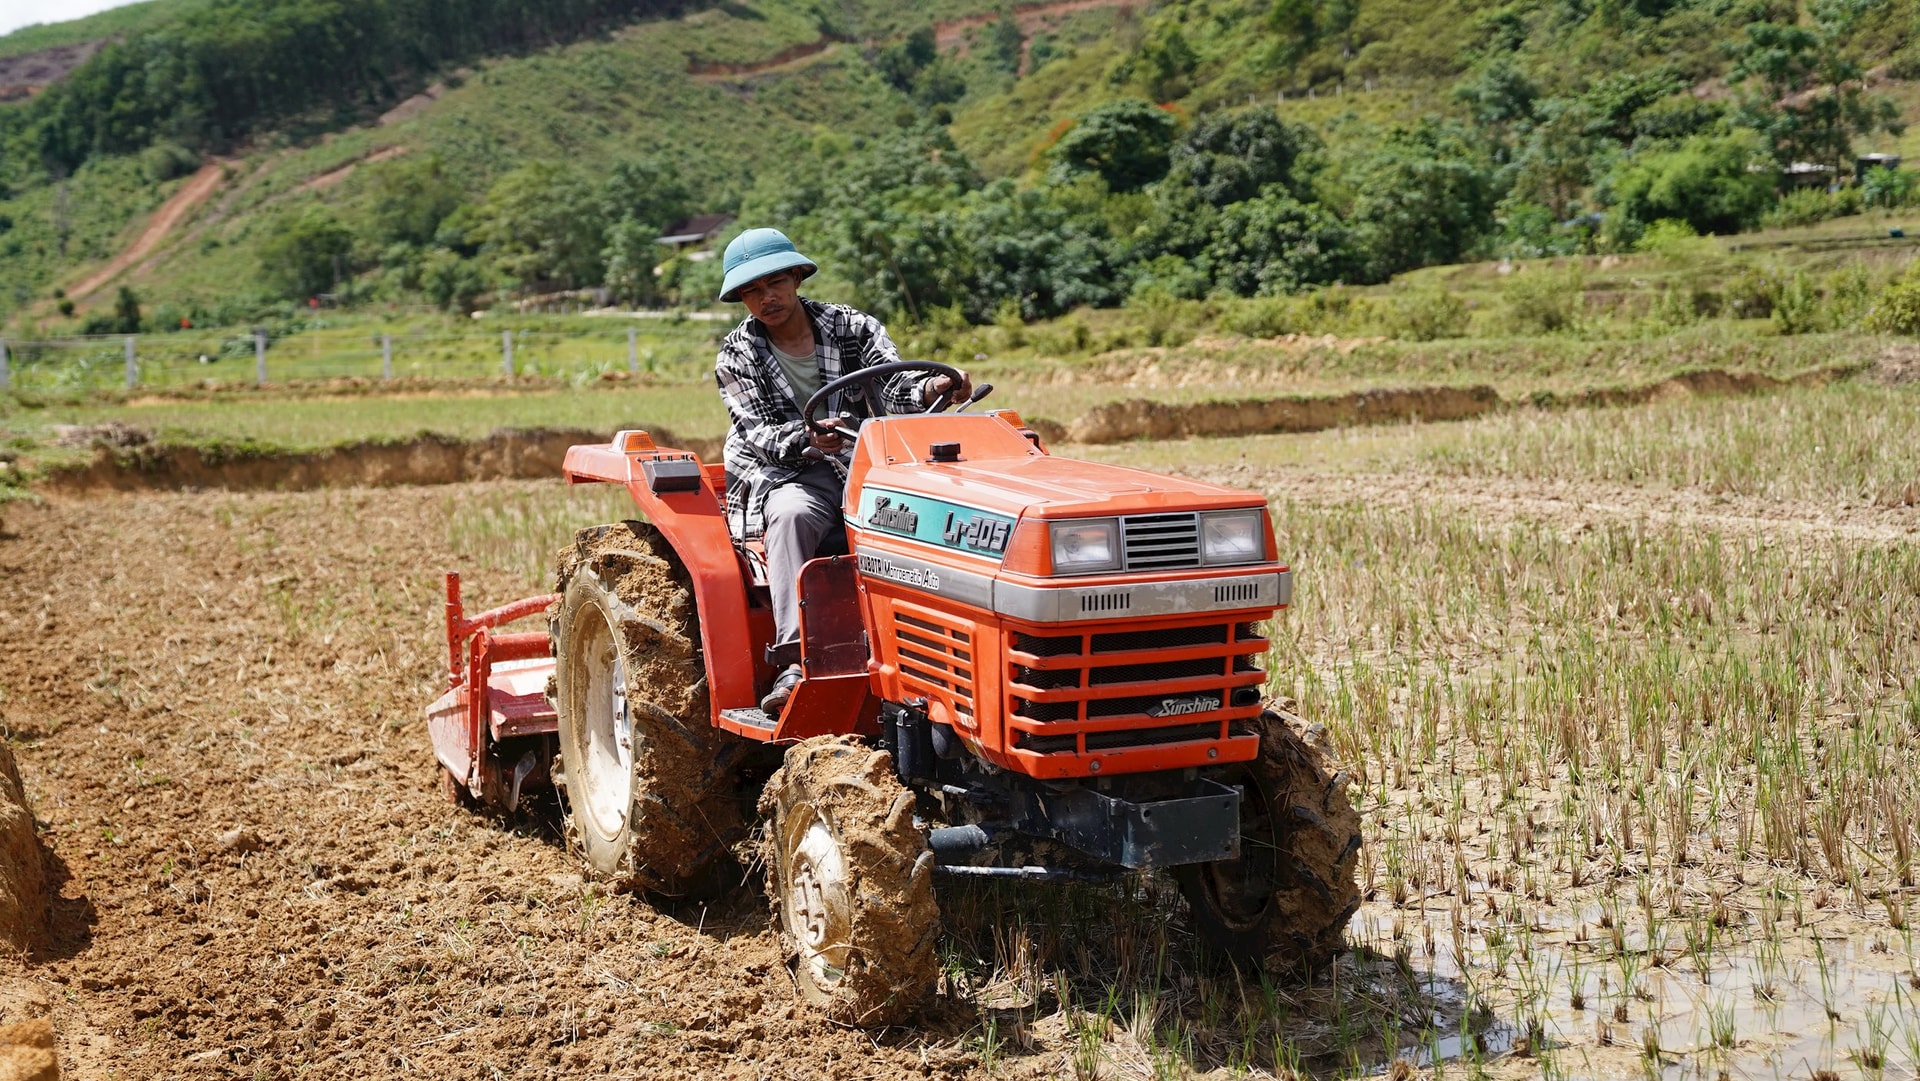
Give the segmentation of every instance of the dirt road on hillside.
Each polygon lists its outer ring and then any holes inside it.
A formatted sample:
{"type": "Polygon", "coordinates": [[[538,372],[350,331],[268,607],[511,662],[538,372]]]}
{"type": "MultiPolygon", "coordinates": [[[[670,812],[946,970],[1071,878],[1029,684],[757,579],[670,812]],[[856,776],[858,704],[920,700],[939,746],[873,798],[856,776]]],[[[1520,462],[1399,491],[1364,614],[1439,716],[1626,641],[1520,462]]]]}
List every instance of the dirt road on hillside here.
{"type": "Polygon", "coordinates": [[[222,180],[223,163],[214,160],[202,166],[186,183],[158,209],[134,241],[106,264],[68,291],[76,299],[84,299],[145,258],[172,230],[185,216],[212,195],[222,180]]]}

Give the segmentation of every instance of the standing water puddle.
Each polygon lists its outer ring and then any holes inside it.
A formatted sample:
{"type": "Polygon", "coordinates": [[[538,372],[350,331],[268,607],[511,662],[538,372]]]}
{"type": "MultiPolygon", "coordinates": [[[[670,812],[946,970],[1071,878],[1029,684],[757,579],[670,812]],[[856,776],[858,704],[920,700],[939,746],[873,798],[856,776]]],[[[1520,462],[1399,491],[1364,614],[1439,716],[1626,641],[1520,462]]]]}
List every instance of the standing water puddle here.
{"type": "Polygon", "coordinates": [[[1367,905],[1353,922],[1352,941],[1382,957],[1385,978],[1424,1003],[1426,1032],[1404,1034],[1399,1057],[1440,1074],[1458,1062],[1486,1064],[1497,1076],[1512,1073],[1574,1078],[1791,1078],[1815,1081],[1851,1077],[1913,1077],[1920,1072],[1920,989],[1910,934],[1826,911],[1797,930],[1782,922],[1772,937],[1755,925],[1727,929],[1677,918],[1657,929],[1652,944],[1636,910],[1626,914],[1633,927],[1616,936],[1596,904],[1528,927],[1494,917],[1469,917],[1455,937],[1452,912],[1367,905]]]}

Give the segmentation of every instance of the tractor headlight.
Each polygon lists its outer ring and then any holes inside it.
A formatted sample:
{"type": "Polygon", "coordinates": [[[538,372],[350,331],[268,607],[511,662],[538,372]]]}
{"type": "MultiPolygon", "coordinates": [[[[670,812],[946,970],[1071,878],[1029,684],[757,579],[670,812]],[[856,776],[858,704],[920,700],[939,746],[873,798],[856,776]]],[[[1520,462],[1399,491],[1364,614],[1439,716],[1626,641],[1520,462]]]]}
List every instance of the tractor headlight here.
{"type": "Polygon", "coordinates": [[[1056,574],[1079,573],[1118,569],[1121,563],[1118,542],[1118,522],[1112,518],[1050,523],[1050,538],[1053,569],[1056,574]]]}
{"type": "Polygon", "coordinates": [[[1208,565],[1238,564],[1258,561],[1264,557],[1265,549],[1261,512],[1257,510],[1204,514],[1201,519],[1201,560],[1208,565]]]}

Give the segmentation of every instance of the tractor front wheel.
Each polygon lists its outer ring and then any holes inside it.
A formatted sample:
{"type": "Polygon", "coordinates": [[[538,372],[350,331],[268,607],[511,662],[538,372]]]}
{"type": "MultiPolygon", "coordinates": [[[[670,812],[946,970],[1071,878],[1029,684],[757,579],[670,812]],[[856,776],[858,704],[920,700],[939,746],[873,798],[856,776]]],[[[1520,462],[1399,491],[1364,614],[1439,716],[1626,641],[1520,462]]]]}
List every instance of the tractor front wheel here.
{"type": "Polygon", "coordinates": [[[1323,753],[1307,741],[1301,718],[1268,710],[1257,719],[1262,752],[1235,777],[1222,778],[1242,791],[1239,858],[1174,868],[1200,935],[1232,962],[1308,974],[1328,966],[1343,948],[1345,928],[1361,902],[1355,875],[1361,843],[1360,820],[1344,792],[1343,778],[1332,771],[1323,753]]]}
{"type": "Polygon", "coordinates": [[[934,857],[913,820],[914,796],[897,781],[888,755],[846,737],[811,738],[791,748],[761,797],[760,813],[769,818],[767,852],[768,892],[799,992],[836,1022],[867,1027],[898,1023],[913,1013],[931,995],[937,975],[935,953],[940,921],[932,887],[934,857]]]}
{"type": "Polygon", "coordinates": [[[665,538],[644,523],[624,522],[581,531],[560,557],[557,588],[562,597],[549,628],[556,665],[553,692],[558,721],[559,771],[570,842],[576,846],[591,877],[672,897],[711,893],[722,883],[733,845],[746,836],[747,824],[736,775],[742,743],[711,725],[696,606],[687,574],[665,538]]]}

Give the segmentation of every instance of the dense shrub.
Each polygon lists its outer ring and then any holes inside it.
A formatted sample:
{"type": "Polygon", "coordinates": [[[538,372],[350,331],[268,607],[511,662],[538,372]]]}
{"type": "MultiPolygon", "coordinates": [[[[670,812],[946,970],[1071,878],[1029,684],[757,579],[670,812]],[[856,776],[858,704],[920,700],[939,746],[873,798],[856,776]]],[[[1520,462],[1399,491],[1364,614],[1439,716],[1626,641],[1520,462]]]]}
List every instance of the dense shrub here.
{"type": "Polygon", "coordinates": [[[1870,331],[1908,335],[1920,335],[1920,275],[1911,267],[1907,273],[1884,289],[1865,314],[1862,325],[1870,331]]]}
{"type": "Polygon", "coordinates": [[[1867,170],[1860,183],[1861,203],[1867,207],[1896,208],[1910,205],[1920,191],[1920,179],[1910,170],[1875,167],[1867,170]]]}
{"type": "Polygon", "coordinates": [[[1848,187],[1831,193],[1819,188],[1802,188],[1789,192],[1762,216],[1761,225],[1772,228],[1787,228],[1809,226],[1832,218],[1859,213],[1861,206],[1861,193],[1858,188],[1848,187]]]}
{"type": "Polygon", "coordinates": [[[1466,336],[1472,316],[1464,300],[1445,289],[1434,288],[1416,291],[1399,298],[1385,310],[1380,321],[1383,329],[1392,337],[1414,341],[1432,341],[1466,336]]]}
{"type": "Polygon", "coordinates": [[[1772,173],[1753,167],[1762,160],[1763,149],[1750,137],[1694,137],[1675,150],[1642,154],[1627,160],[1611,180],[1614,211],[1625,223],[1640,227],[1663,218],[1684,221],[1698,233],[1728,234],[1755,224],[1774,198],[1772,173]]]}
{"type": "Polygon", "coordinates": [[[1584,298],[1584,282],[1577,270],[1561,272],[1537,265],[1514,274],[1503,284],[1502,295],[1507,325],[1512,332],[1521,335],[1556,333],[1575,329],[1581,316],[1584,298]]]}
{"type": "Polygon", "coordinates": [[[271,233],[258,249],[262,280],[277,296],[299,299],[330,291],[338,280],[352,269],[344,264],[353,247],[353,233],[324,207],[311,206],[303,210],[285,214],[273,223],[271,233]]]}

